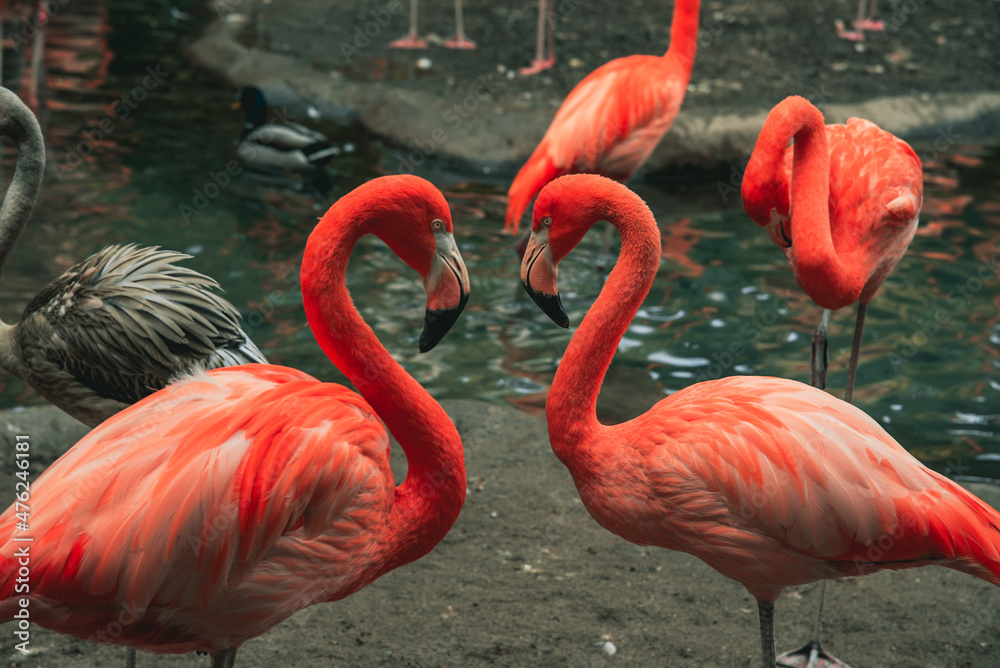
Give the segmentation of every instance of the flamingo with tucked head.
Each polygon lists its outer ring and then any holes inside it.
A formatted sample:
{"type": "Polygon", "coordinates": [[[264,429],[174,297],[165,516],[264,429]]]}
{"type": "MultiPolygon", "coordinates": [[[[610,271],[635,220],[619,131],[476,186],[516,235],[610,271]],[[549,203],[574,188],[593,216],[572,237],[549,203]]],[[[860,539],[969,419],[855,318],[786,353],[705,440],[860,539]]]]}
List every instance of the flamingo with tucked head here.
{"type": "Polygon", "coordinates": [[[570,471],[584,505],[601,526],[633,543],[667,548],[693,554],[724,575],[744,585],[759,605],[763,668],[775,667],[773,628],[774,603],[784,588],[826,579],[935,564],[972,574],[1000,587],[1000,513],[952,481],[924,467],[862,410],[817,388],[787,379],[740,376],[698,383],[672,394],[635,419],[614,426],[598,422],[595,407],[602,382],[620,341],[650,289],[660,262],[660,232],[646,203],[620,183],[595,175],[568,175],[546,186],[535,201],[531,236],[521,266],[521,281],[536,303],[560,326],[569,326],[557,286],[557,266],[598,220],[607,220],[618,229],[622,242],[620,257],[599,296],[573,336],[557,368],[545,410],[553,452],[570,471]]]}
{"type": "Polygon", "coordinates": [[[418,345],[423,352],[434,347],[454,323],[468,298],[468,273],[454,241],[449,207],[439,191],[421,178],[403,175],[375,179],[343,197],[324,215],[308,240],[300,274],[306,316],[321,348],[356,387],[360,395],[338,384],[321,382],[295,369],[269,365],[251,365],[201,372],[165,388],[103,423],[60,458],[31,487],[30,532],[19,530],[13,505],[0,518],[0,616],[10,620],[22,597],[30,599],[32,623],[77,637],[165,653],[208,652],[215,668],[232,667],[238,647],[307,606],[345,598],[383,575],[428,553],[447,534],[463,505],[466,489],[463,449],[457,429],[437,402],[391,357],[353,306],[344,280],[353,245],[365,234],[375,234],[422,277],[428,295],[426,322],[418,345]],[[31,591],[24,595],[14,591],[19,566],[15,551],[26,534],[31,536],[31,591]],[[389,428],[407,455],[407,478],[397,488],[389,463],[389,428]],[[110,638],[105,631],[113,625],[121,632],[110,638]]]}
{"type": "Polygon", "coordinates": [[[766,119],[747,166],[742,183],[742,202],[749,217],[767,230],[773,242],[783,249],[800,286],[825,311],[815,338],[813,373],[820,387],[825,386],[828,311],[859,303],[844,399],[852,400],[866,308],[902,256],[916,232],[922,200],[922,166],[911,146],[868,121],[852,118],[844,125],[824,125],[822,113],[805,99],[794,95],[775,106],[766,119]]]}

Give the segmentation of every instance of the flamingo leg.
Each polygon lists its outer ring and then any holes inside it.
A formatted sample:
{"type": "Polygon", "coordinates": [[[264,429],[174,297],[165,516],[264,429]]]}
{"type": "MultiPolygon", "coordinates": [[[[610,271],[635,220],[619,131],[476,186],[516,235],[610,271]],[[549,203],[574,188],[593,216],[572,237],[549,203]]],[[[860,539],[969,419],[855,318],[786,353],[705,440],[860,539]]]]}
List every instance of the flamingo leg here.
{"type": "Polygon", "coordinates": [[[136,652],[135,648],[131,647],[126,647],[126,668],[136,668],[136,652]]]}
{"type": "Polygon", "coordinates": [[[230,648],[212,655],[212,668],[234,668],[235,662],[236,648],[230,648]]]}
{"type": "Polygon", "coordinates": [[[870,0],[869,9],[866,16],[864,10],[864,6],[865,0],[859,0],[859,6],[857,18],[853,25],[858,30],[880,31],[885,29],[885,25],[882,21],[875,19],[877,0],[870,0]]]}
{"type": "Polygon", "coordinates": [[[859,301],[855,329],[853,339],[844,398],[848,403],[852,402],[853,393],[855,382],[862,335],[867,305],[859,301]]]}
{"type": "Polygon", "coordinates": [[[409,33],[406,37],[390,42],[389,47],[401,49],[423,49],[427,48],[427,43],[417,35],[417,29],[418,0],[411,0],[410,23],[409,33]]]}
{"type": "Polygon", "coordinates": [[[810,384],[820,389],[825,389],[829,362],[828,335],[828,327],[831,313],[828,309],[824,309],[820,323],[813,335],[812,342],[810,377],[810,384]]]}
{"type": "Polygon", "coordinates": [[[763,668],[775,668],[775,654],[773,618],[774,614],[774,603],[772,602],[758,600],[758,605],[761,640],[762,662],[763,668]]]}
{"type": "Polygon", "coordinates": [[[554,48],[554,26],[555,22],[554,7],[550,4],[552,0],[539,0],[539,18],[536,45],[536,57],[529,66],[520,70],[521,74],[525,76],[532,75],[550,68],[555,64],[554,48]],[[549,56],[545,58],[546,24],[548,33],[549,56]]]}
{"type": "Polygon", "coordinates": [[[775,665],[779,668],[849,668],[851,667],[824,651],[820,643],[821,623],[827,583],[826,579],[822,580],[819,595],[819,602],[813,636],[807,644],[796,650],[785,653],[778,657],[775,665]]]}
{"type": "Polygon", "coordinates": [[[454,39],[445,42],[444,46],[448,48],[466,50],[475,50],[476,44],[465,37],[463,25],[462,0],[455,0],[456,28],[456,35],[454,39]]]}

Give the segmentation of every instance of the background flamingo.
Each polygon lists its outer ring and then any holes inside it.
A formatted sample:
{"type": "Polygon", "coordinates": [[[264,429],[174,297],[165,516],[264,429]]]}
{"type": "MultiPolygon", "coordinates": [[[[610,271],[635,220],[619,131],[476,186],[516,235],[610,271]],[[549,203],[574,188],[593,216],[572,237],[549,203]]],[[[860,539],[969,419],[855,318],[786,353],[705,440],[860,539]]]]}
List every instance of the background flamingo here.
{"type": "Polygon", "coordinates": [[[864,39],[864,31],[883,31],[886,25],[880,20],[876,19],[876,10],[877,0],[859,0],[857,16],[853,24],[854,30],[848,31],[841,20],[835,22],[838,35],[839,38],[853,41],[860,41],[864,39]],[[867,14],[864,10],[867,3],[868,9],[867,14]]]}
{"type": "Polygon", "coordinates": [[[774,667],[773,604],[785,587],[838,577],[935,564],[972,574],[1000,586],[1000,514],[950,480],[924,467],[860,409],[808,385],[785,379],[739,376],[694,384],[661,401],[643,415],[612,427],[597,421],[596,403],[601,383],[621,339],[651,286],[660,261],[660,233],[646,204],[623,185],[596,175],[571,175],[547,185],[535,202],[531,237],[520,268],[522,282],[536,303],[560,325],[569,326],[557,289],[557,264],[599,219],[617,226],[623,242],[620,257],[604,288],[568,345],[552,382],[546,412],[552,450],[569,469],[585,506],[600,525],[633,543],[665,547],[697,556],[722,574],[743,584],[759,603],[763,666],[774,667]]]}
{"type": "MultiPolygon", "coordinates": [[[[254,365],[203,372],[172,385],[103,423],[58,460],[31,487],[31,622],[81,638],[92,639],[116,622],[122,633],[107,641],[164,653],[210,652],[215,667],[232,666],[238,647],[308,605],[347,597],[383,574],[427,554],[451,528],[464,501],[466,486],[462,445],[456,429],[438,403],[394,361],[351,303],[344,276],[354,242],[367,233],[375,234],[423,276],[428,295],[427,318],[419,349],[430,350],[451,327],[468,298],[468,274],[454,241],[449,210],[441,193],[426,181],[409,175],[372,180],[334,203],[308,239],[301,274],[304,308],[320,346],[361,392],[362,397],[340,385],[320,382],[297,370],[269,365],[254,365]],[[400,487],[394,487],[386,432],[380,417],[407,453],[408,475],[400,487]]],[[[0,614],[9,620],[17,604],[13,588],[18,567],[15,555],[19,533],[13,505],[1,517],[4,561],[0,562],[0,614]]]]}
{"type": "MultiPolygon", "coordinates": [[[[264,356],[239,326],[239,312],[227,301],[212,292],[219,284],[204,275],[173,263],[191,256],[155,248],[113,245],[69,269],[43,289],[27,306],[18,324],[0,323],[0,365],[73,417],[89,425],[95,425],[193,369],[267,362],[264,356]]],[[[13,92],[0,87],[0,135],[14,139],[19,158],[0,213],[0,270],[30,217],[44,175],[45,149],[41,131],[33,114],[13,92]]]]}
{"type": "Polygon", "coordinates": [[[593,71],[571,91],[559,109],[539,145],[516,176],[509,190],[505,228],[516,234],[523,212],[544,184],[563,174],[584,172],[601,174],[620,181],[627,181],[648,157],[672,123],[682,104],[693,67],[697,44],[699,0],[675,0],[671,29],[671,44],[664,56],[634,55],[613,60],[593,71]]]}
{"type": "MultiPolygon", "coordinates": [[[[428,47],[426,41],[419,37],[417,29],[418,0],[410,0],[410,25],[408,35],[389,43],[390,48],[407,49],[423,49],[428,47]]],[[[465,50],[472,50],[476,48],[476,44],[465,37],[462,7],[462,0],[455,0],[456,35],[453,39],[445,41],[443,45],[449,48],[465,50]]]]}

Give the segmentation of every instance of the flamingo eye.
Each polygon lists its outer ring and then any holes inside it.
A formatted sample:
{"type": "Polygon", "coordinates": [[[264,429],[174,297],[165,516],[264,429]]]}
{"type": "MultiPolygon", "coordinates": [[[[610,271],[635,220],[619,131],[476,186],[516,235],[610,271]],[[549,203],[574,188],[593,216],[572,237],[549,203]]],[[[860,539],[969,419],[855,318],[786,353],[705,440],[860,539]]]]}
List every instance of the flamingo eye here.
{"type": "Polygon", "coordinates": [[[435,219],[431,222],[431,226],[434,231],[441,231],[444,227],[444,222],[440,219],[435,219]]]}
{"type": "Polygon", "coordinates": [[[551,217],[546,217],[542,219],[541,223],[542,227],[547,227],[551,226],[552,222],[552,221],[551,217]]]}

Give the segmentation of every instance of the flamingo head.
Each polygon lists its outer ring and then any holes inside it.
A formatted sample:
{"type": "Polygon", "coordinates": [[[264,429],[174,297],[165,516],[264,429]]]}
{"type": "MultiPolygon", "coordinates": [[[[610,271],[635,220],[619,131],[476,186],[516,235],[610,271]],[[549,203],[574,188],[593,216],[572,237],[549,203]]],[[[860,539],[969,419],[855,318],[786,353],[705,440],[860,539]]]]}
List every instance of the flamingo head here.
{"type": "Polygon", "coordinates": [[[468,299],[470,284],[467,268],[455,242],[450,211],[444,196],[429,182],[413,175],[395,175],[374,179],[360,186],[333,205],[310,238],[303,263],[303,275],[315,274],[331,254],[347,252],[361,236],[371,233],[387,244],[391,250],[422,277],[427,295],[424,328],[418,343],[420,352],[430,351],[442,339],[458,319],[468,299]]]}
{"type": "Polygon", "coordinates": [[[521,283],[537,305],[559,326],[569,327],[569,319],[561,303],[557,284],[558,264],[582,239],[586,233],[597,221],[607,219],[609,198],[603,196],[607,189],[618,190],[624,187],[606,177],[590,174],[575,174],[561,177],[547,184],[539,194],[534,205],[531,232],[522,258],[521,283]]]}
{"type": "Polygon", "coordinates": [[[791,211],[789,196],[789,186],[786,180],[779,178],[756,178],[752,171],[753,163],[748,168],[743,180],[742,191],[743,207],[748,216],[755,222],[766,229],[772,241],[781,248],[786,249],[792,245],[791,229],[791,211]]]}

